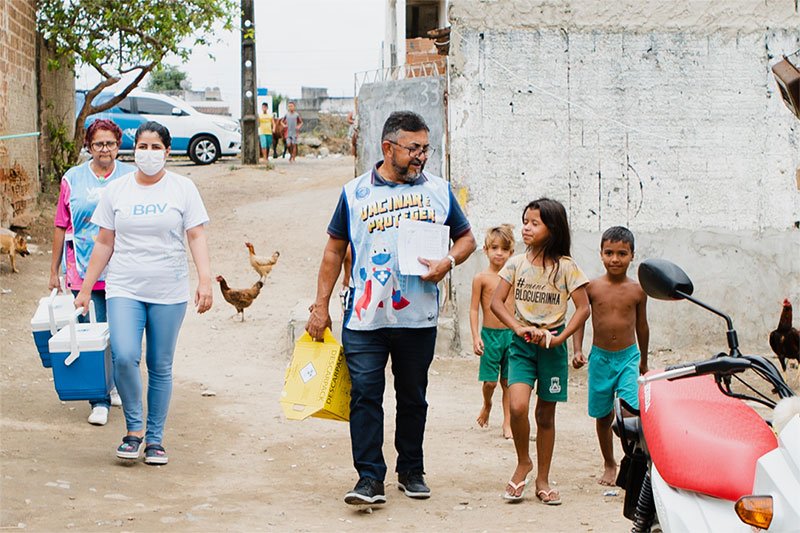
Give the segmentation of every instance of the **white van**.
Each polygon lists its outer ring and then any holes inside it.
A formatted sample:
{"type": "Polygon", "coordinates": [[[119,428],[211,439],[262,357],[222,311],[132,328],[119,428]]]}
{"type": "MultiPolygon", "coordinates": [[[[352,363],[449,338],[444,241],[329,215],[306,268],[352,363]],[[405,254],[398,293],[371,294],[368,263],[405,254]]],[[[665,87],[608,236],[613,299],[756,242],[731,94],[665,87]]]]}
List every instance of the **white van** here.
{"type": "MultiPolygon", "coordinates": [[[[177,155],[188,155],[194,163],[202,165],[213,163],[222,155],[238,155],[241,148],[241,132],[238,122],[226,117],[201,113],[181,99],[161,94],[135,90],[109,110],[86,117],[86,127],[97,118],[110,119],[122,129],[123,135],[120,153],[129,154],[133,152],[135,132],[139,125],[148,121],[155,121],[165,126],[169,131],[172,138],[171,153],[177,155]]],[[[102,92],[93,100],[96,106],[114,97],[112,92],[102,92]]],[[[85,92],[79,90],[76,94],[76,113],[81,109],[85,98],[85,92]]]]}

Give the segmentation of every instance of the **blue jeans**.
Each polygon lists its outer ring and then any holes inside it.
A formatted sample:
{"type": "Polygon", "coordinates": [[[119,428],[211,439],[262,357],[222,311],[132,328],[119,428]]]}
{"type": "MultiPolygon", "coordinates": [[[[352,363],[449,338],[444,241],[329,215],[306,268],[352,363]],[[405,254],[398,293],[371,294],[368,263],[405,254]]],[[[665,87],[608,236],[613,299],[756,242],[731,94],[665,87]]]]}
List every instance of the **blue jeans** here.
{"type": "Polygon", "coordinates": [[[172,388],[172,364],[179,331],[185,314],[187,303],[165,305],[148,303],[121,297],[108,299],[108,312],[115,381],[121,398],[128,432],[143,430],[142,380],[139,368],[142,352],[142,337],[146,332],[146,362],[148,373],[146,443],[162,444],[164,426],[168,411],[172,388]]]}
{"type": "Polygon", "coordinates": [[[370,331],[354,331],[343,327],[342,338],[346,360],[352,384],[350,410],[350,433],[354,465],[360,477],[367,477],[381,481],[385,479],[387,468],[382,451],[384,431],[384,415],[382,403],[385,387],[385,368],[390,355],[396,396],[395,448],[398,454],[396,472],[420,472],[424,471],[423,454],[423,442],[427,411],[426,391],[428,380],[428,371],[433,358],[436,335],[436,327],[418,329],[408,328],[386,328],[370,331]]]}
{"type": "MultiPolygon", "coordinates": [[[[97,322],[106,322],[107,318],[105,290],[93,290],[91,294],[91,300],[94,304],[96,318],[97,322]]],[[[110,406],[110,397],[108,396],[102,400],[93,400],[89,402],[92,408],[99,406],[109,408],[110,406]]],[[[78,319],[79,323],[88,323],[90,319],[89,313],[85,315],[81,315],[78,319]]],[[[72,290],[73,296],[77,296],[79,291],[72,290]]]]}

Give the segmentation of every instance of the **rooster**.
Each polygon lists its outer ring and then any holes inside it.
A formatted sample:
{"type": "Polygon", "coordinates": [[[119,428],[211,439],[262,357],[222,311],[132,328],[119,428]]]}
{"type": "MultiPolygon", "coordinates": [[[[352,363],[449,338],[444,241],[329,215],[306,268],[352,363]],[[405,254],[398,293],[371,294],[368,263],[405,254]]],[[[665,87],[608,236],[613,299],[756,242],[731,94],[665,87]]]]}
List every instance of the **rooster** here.
{"type": "Polygon", "coordinates": [[[265,280],[276,263],[280,255],[280,252],[276,251],[268,258],[256,255],[252,243],[246,241],[245,246],[248,248],[250,256],[250,263],[253,268],[260,276],[260,280],[265,280]]]}
{"type": "Polygon", "coordinates": [[[223,298],[237,309],[237,314],[241,313],[241,321],[244,322],[244,309],[250,306],[259,294],[264,284],[261,280],[257,281],[253,286],[247,289],[231,289],[224,278],[220,274],[215,278],[219,283],[223,298]]]}
{"type": "Polygon", "coordinates": [[[800,361],[800,333],[796,328],[792,327],[792,306],[789,300],[785,299],[783,303],[783,309],[780,316],[778,326],[775,330],[770,333],[769,340],[769,344],[773,351],[778,357],[783,370],[786,371],[786,359],[794,359],[800,361]]]}

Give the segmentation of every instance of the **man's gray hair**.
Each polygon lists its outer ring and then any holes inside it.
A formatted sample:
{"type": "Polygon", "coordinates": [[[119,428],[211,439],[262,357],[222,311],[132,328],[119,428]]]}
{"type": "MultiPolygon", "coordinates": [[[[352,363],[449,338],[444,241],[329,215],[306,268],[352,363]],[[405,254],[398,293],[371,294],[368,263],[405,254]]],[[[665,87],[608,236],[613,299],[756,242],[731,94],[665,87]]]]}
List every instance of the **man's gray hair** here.
{"type": "Polygon", "coordinates": [[[383,127],[381,141],[396,141],[398,136],[399,131],[415,132],[424,131],[430,131],[423,118],[418,114],[411,111],[394,111],[387,119],[383,127]]]}

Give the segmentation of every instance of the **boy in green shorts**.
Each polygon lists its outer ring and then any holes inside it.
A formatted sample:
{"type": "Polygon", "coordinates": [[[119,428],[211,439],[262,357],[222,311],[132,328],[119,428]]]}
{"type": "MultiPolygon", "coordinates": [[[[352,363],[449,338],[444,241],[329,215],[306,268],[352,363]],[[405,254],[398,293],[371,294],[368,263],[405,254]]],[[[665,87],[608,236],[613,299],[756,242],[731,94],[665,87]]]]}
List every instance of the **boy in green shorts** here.
{"type": "MultiPolygon", "coordinates": [[[[492,294],[499,280],[498,273],[514,251],[514,239],[512,225],[503,225],[488,229],[483,249],[489,261],[488,269],[477,274],[473,279],[470,318],[474,353],[481,357],[478,378],[482,383],[483,405],[477,418],[478,426],[487,427],[492,406],[492,397],[499,380],[502,389],[503,421],[503,434],[506,439],[512,438],[507,391],[508,352],[514,333],[500,321],[490,309],[492,294]],[[479,310],[483,311],[483,324],[479,334],[479,310]]],[[[507,306],[513,313],[513,298],[509,297],[506,301],[507,306]]]]}
{"type": "MultiPolygon", "coordinates": [[[[614,457],[612,431],[614,396],[618,396],[634,408],[638,408],[638,376],[647,372],[647,358],[649,338],[649,329],[646,316],[647,297],[638,283],[627,277],[627,270],[634,256],[634,236],[627,228],[616,226],[606,230],[601,239],[601,259],[606,271],[605,275],[590,281],[587,290],[590,303],[593,329],[592,349],[589,355],[588,384],[589,389],[588,410],[590,416],[596,419],[596,430],[604,464],[604,471],[597,483],[613,487],[617,473],[617,464],[614,457]]],[[[573,337],[574,356],[572,365],[577,369],[588,363],[582,352],[584,328],[580,327],[573,337]]]]}

